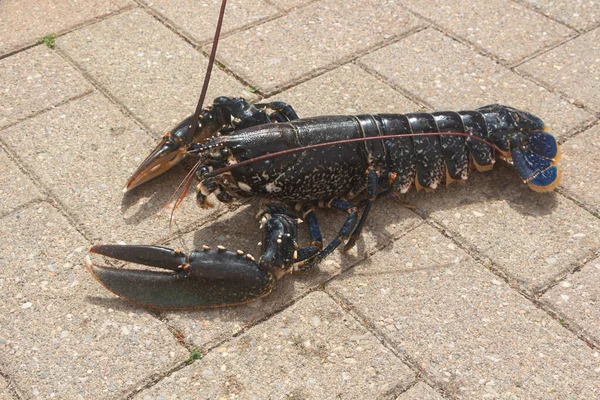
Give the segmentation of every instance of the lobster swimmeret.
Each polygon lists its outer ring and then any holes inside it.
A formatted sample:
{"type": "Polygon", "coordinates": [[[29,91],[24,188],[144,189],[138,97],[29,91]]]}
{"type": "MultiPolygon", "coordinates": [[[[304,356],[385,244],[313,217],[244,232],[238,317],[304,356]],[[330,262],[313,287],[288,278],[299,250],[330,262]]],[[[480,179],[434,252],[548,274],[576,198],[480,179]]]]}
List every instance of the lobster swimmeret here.
{"type": "Polygon", "coordinates": [[[226,306],[250,302],[266,295],[272,290],[275,280],[294,270],[307,270],[319,262],[346,240],[345,251],[353,246],[377,197],[392,192],[406,193],[413,184],[418,189],[432,190],[443,184],[466,180],[472,165],[481,172],[491,169],[497,158],[510,160],[521,178],[534,190],[543,192],[553,190],[560,181],[559,148],[554,137],[547,133],[543,121],[532,114],[501,105],[490,105],[473,111],[345,116],[329,116],[300,119],[289,105],[280,102],[250,105],[240,98],[221,97],[202,111],[198,129],[192,129],[192,117],[185,120],[164,138],[129,180],[125,190],[130,190],[162,173],[193,152],[200,157],[195,171],[199,181],[197,198],[201,207],[209,207],[208,195],[214,193],[220,202],[230,202],[239,197],[258,196],[271,200],[259,216],[264,230],[263,253],[258,261],[243,252],[230,252],[219,246],[215,251],[207,247],[187,255],[177,250],[152,246],[96,245],[89,251],[110,257],[170,270],[165,272],[118,269],[94,265],[88,257],[85,263],[95,278],[109,290],[136,303],[153,308],[184,309],[226,306]],[[348,216],[337,237],[324,248],[313,206],[325,206],[344,211],[348,216]],[[298,218],[290,209],[295,204],[308,227],[311,241],[310,246],[300,247],[297,241],[298,218]],[[250,163],[244,161],[290,149],[301,150],[250,163]],[[311,148],[317,144],[373,137],[381,139],[337,143],[327,147],[311,148]],[[365,197],[358,205],[350,202],[358,196],[365,197]]]}

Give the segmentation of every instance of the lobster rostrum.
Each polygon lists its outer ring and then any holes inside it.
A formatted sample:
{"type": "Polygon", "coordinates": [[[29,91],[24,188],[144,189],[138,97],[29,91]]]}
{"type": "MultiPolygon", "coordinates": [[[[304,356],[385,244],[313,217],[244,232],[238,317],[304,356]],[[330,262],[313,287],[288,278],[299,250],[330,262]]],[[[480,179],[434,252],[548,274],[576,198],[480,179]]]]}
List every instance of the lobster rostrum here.
{"type": "Polygon", "coordinates": [[[97,265],[88,256],[85,263],[92,275],[109,290],[122,297],[151,308],[172,309],[206,308],[242,304],[261,298],[272,291],[275,281],[292,272],[308,270],[345,242],[344,251],[353,247],[377,198],[390,193],[405,193],[414,185],[418,189],[433,190],[443,184],[466,180],[472,167],[480,171],[490,170],[497,158],[512,162],[520,178],[536,191],[552,191],[560,182],[559,158],[560,151],[555,139],[550,135],[541,119],[529,113],[501,105],[490,105],[472,111],[344,116],[328,116],[299,119],[290,105],[278,102],[251,105],[241,98],[218,97],[210,107],[202,108],[217,45],[226,2],[223,0],[205,80],[196,111],[167,134],[127,182],[124,191],[128,191],[163,173],[192,153],[200,158],[188,176],[184,192],[174,207],[183,199],[194,176],[198,179],[197,202],[202,207],[211,207],[208,197],[213,193],[220,202],[228,203],[243,197],[258,196],[267,201],[258,215],[263,230],[262,253],[258,260],[242,251],[231,252],[219,245],[215,250],[207,246],[188,254],[164,247],[139,245],[95,245],[90,252],[125,261],[164,269],[169,272],[111,268],[97,265]],[[345,212],[348,216],[336,236],[325,248],[313,207],[330,207],[345,212]],[[298,242],[298,224],[303,221],[308,225],[310,244],[302,248],[298,242]]]}
{"type": "Polygon", "coordinates": [[[243,304],[265,296],[272,290],[275,281],[288,273],[310,269],[345,241],[344,251],[350,249],[355,243],[377,197],[390,193],[406,193],[413,185],[418,189],[433,190],[443,184],[466,180],[472,168],[482,171],[490,170],[497,158],[510,160],[522,180],[534,190],[543,192],[553,190],[560,181],[559,148],[554,137],[549,134],[542,120],[532,114],[502,105],[489,105],[473,111],[319,117],[300,119],[289,105],[281,102],[251,105],[241,98],[221,97],[202,111],[196,131],[190,125],[191,116],[165,136],[156,148],[131,177],[124,190],[129,190],[167,170],[189,154],[197,154],[199,159],[194,172],[198,180],[197,202],[202,207],[211,207],[208,196],[214,193],[219,201],[227,203],[243,197],[260,196],[270,202],[259,214],[264,233],[259,261],[241,251],[232,252],[220,247],[213,249],[207,247],[189,254],[163,247],[131,245],[98,245],[91,248],[91,252],[126,261],[166,269],[171,273],[103,267],[86,260],[87,267],[97,280],[111,291],[136,303],[155,308],[178,309],[202,308],[243,304]],[[347,217],[337,236],[324,249],[317,219],[313,210],[315,206],[325,206],[347,212],[347,217]],[[297,237],[299,219],[291,210],[294,204],[309,228],[310,246],[300,247],[297,237]],[[366,198],[357,204],[351,201],[359,196],[366,198]]]}

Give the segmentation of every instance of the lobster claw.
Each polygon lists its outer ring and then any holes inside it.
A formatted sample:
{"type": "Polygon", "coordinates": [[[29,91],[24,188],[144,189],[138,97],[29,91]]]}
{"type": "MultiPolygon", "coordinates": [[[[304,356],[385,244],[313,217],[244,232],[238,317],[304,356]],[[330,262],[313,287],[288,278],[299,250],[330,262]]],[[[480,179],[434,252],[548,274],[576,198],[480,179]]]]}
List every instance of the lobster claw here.
{"type": "Polygon", "coordinates": [[[242,252],[232,252],[222,249],[212,250],[207,247],[201,251],[194,251],[189,254],[163,247],[138,245],[95,245],[89,252],[126,261],[171,270],[167,272],[113,268],[95,265],[87,255],[85,262],[87,268],[97,281],[110,291],[137,304],[151,308],[178,310],[226,306],[244,304],[258,299],[270,293],[274,285],[274,276],[269,272],[262,270],[253,257],[242,252]]]}

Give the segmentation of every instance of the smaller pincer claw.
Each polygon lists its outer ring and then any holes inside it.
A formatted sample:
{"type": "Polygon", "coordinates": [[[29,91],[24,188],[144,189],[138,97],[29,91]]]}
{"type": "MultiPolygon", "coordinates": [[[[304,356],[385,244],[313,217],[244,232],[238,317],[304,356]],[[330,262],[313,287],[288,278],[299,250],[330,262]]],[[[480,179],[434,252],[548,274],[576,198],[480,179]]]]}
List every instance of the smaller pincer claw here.
{"type": "Polygon", "coordinates": [[[160,268],[167,271],[158,271],[107,267],[96,265],[88,254],[85,261],[86,267],[96,280],[110,291],[125,299],[149,308],[178,310],[219,307],[243,304],[256,300],[270,293],[274,285],[274,278],[272,274],[261,269],[252,256],[246,255],[241,252],[232,252],[219,248],[213,251],[207,247],[200,251],[196,251],[186,254],[180,251],[164,247],[139,245],[96,245],[91,248],[89,252],[124,261],[160,268]]]}

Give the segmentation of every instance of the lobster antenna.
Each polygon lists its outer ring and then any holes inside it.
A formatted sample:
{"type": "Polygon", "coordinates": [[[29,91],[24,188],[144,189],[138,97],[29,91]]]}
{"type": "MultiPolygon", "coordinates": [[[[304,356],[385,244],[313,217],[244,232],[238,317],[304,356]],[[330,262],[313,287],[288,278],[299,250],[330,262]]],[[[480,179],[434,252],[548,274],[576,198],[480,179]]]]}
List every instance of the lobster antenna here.
{"type": "Polygon", "coordinates": [[[310,150],[333,146],[374,140],[393,139],[412,137],[445,136],[461,136],[474,139],[488,145],[503,155],[505,152],[492,143],[476,136],[461,132],[436,132],[434,133],[422,133],[399,135],[386,135],[370,137],[365,137],[341,140],[322,143],[296,148],[284,150],[248,159],[213,171],[207,174],[207,177],[212,177],[232,170],[247,165],[285,155],[310,150]]]}
{"type": "MultiPolygon", "coordinates": [[[[192,138],[194,137],[198,129],[198,124],[200,116],[210,80],[212,70],[214,63],[225,11],[227,0],[222,0],[221,6],[210,55],[203,84],[198,102],[189,129],[193,130],[192,138]]],[[[171,211],[169,225],[170,226],[172,222],[174,213],[178,206],[180,205],[188,191],[192,181],[193,175],[198,168],[199,164],[198,162],[191,171],[186,176],[169,200],[167,204],[169,204],[179,191],[181,187],[185,185],[184,189],[178,197],[171,211]]]]}

